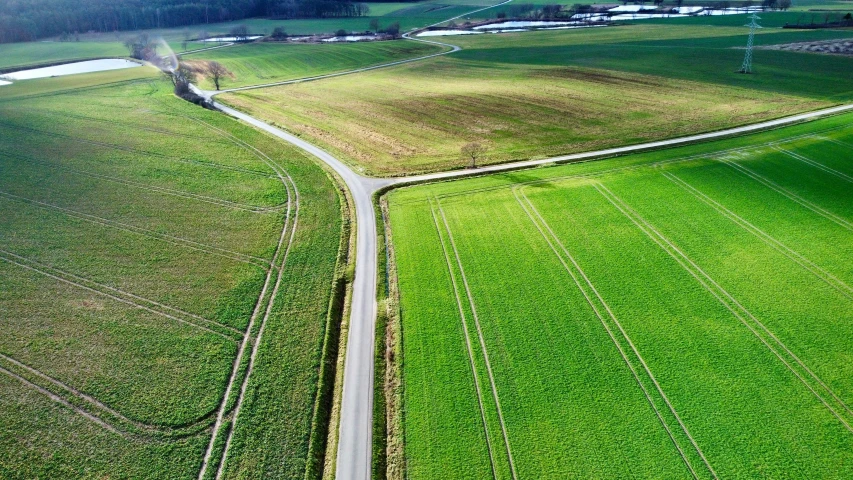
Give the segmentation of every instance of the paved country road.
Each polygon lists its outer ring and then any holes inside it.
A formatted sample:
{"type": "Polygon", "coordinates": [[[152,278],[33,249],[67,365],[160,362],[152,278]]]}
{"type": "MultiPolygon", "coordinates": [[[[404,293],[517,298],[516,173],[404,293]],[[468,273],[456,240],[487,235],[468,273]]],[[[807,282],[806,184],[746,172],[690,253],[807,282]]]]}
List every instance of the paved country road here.
{"type": "MultiPolygon", "coordinates": [[[[270,125],[263,121],[214,101],[214,106],[223,112],[269,133],[311,154],[334,169],[347,185],[355,204],[357,227],[356,271],[353,288],[349,335],[345,362],[336,469],[336,478],[343,480],[368,480],[371,476],[375,321],[377,310],[376,294],[377,290],[378,244],[373,196],[376,191],[387,186],[432,181],[520,169],[558,162],[578,161],[673,146],[753,132],[853,110],[853,103],[745,126],[701,134],[621,147],[536,160],[516,162],[469,169],[398,178],[375,178],[362,176],[345,163],[313,144],[270,125]]],[[[212,101],[214,96],[221,93],[317,80],[409,63],[448,54],[460,50],[458,46],[436,42],[428,42],[450,47],[449,51],[417,58],[327,75],[216,92],[194,90],[212,101]]],[[[409,40],[426,42],[406,35],[409,40]]],[[[509,0],[494,6],[506,4],[509,0]]]]}

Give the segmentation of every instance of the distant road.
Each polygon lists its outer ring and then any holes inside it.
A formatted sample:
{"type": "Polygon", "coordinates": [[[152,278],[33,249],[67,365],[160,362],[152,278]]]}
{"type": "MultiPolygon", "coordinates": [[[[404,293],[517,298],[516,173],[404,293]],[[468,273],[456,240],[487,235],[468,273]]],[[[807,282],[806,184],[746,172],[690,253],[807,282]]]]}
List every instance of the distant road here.
{"type": "MultiPolygon", "coordinates": [[[[300,148],[330,166],[345,182],[355,203],[357,226],[357,255],[344,374],[336,473],[338,480],[369,480],[371,476],[375,321],[377,310],[376,295],[377,291],[378,247],[377,226],[372,197],[376,191],[387,186],[432,181],[520,169],[558,162],[578,161],[680,145],[753,132],[853,110],[853,104],[834,107],[750,125],[712,132],[628,146],[527,161],[522,161],[476,168],[397,178],[376,178],[363,176],[355,172],[352,168],[319,147],[251,116],[219,103],[213,102],[218,109],[300,148]]],[[[274,83],[213,92],[194,89],[210,100],[217,94],[305,82],[346,75],[424,60],[459,51],[460,47],[448,44],[411,38],[406,34],[407,39],[451,47],[450,51],[343,72],[274,83]]],[[[470,12],[459,17],[505,4],[513,0],[508,0],[499,4],[470,12]]]]}

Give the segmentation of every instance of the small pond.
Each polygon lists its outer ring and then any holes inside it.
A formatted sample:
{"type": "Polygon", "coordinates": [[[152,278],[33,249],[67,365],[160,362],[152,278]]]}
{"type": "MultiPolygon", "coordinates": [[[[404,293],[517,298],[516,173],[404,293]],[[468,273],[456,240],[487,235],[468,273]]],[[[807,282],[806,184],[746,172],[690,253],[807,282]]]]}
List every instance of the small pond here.
{"type": "Polygon", "coordinates": [[[417,34],[418,37],[444,36],[458,35],[462,35],[479,34],[484,32],[479,31],[465,30],[433,30],[431,31],[427,31],[417,34]]]}
{"type": "MultiPolygon", "coordinates": [[[[132,68],[143,66],[140,63],[123,59],[101,59],[96,60],[77,62],[47,67],[18,71],[0,75],[0,80],[13,81],[69,75],[114,70],[132,68]]],[[[4,84],[0,81],[0,85],[4,84]]]]}
{"type": "Polygon", "coordinates": [[[515,28],[541,27],[556,26],[569,25],[576,22],[545,21],[504,21],[506,22],[496,23],[478,26],[473,28],[479,30],[485,30],[515,28]]]}
{"type": "Polygon", "coordinates": [[[324,42],[351,42],[368,41],[377,39],[377,36],[373,35],[348,35],[346,36],[338,36],[322,40],[324,42]]]}
{"type": "MultiPolygon", "coordinates": [[[[234,42],[238,41],[238,37],[230,36],[222,36],[220,37],[213,37],[204,39],[199,41],[206,42],[234,42]]],[[[258,39],[264,37],[261,35],[252,35],[245,37],[239,37],[239,41],[249,41],[258,39]]]]}

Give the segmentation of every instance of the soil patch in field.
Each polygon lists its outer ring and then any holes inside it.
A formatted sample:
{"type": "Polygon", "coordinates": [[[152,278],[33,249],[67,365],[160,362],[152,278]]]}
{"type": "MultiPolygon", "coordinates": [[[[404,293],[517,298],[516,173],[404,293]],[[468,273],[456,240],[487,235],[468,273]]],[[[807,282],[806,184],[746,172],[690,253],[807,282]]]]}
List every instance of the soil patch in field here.
{"type": "Polygon", "coordinates": [[[853,57],[853,40],[847,39],[834,40],[810,42],[802,42],[761,47],[766,49],[792,51],[812,53],[845,55],[853,57]]]}

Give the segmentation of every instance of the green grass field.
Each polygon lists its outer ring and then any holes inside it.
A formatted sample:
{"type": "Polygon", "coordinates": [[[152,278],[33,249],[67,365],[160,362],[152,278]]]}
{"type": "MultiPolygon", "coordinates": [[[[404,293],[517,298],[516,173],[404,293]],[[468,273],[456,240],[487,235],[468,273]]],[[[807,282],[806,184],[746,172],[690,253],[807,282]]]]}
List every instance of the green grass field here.
{"type": "Polygon", "coordinates": [[[607,160],[523,171],[397,190],[388,195],[402,318],[406,478],[444,478],[445,471],[459,472],[454,478],[557,478],[789,478],[849,478],[853,456],[853,361],[853,262],[850,253],[853,237],[853,115],[845,115],[741,138],[607,160]]]}
{"type": "Polygon", "coordinates": [[[6,69],[12,67],[25,67],[31,65],[40,65],[55,62],[71,61],[105,57],[127,57],[127,49],[118,41],[114,42],[35,42],[4,44],[0,44],[0,69],[6,69]]]}
{"type": "Polygon", "coordinates": [[[0,312],[0,389],[0,478],[197,478],[220,409],[224,416],[206,478],[213,478],[230,431],[225,477],[304,478],[312,437],[325,435],[325,424],[312,422],[329,307],[343,228],[338,190],[325,171],[297,151],[228,118],[178,100],[151,69],[18,82],[0,90],[0,312]],[[238,353],[246,335],[249,339],[243,354],[238,353]],[[235,386],[225,395],[231,377],[235,386]]]}
{"type": "MultiPolygon", "coordinates": [[[[853,89],[847,80],[853,58],[762,50],[755,53],[755,76],[734,73],[742,61],[746,30],[741,27],[648,24],[596,29],[455,37],[450,41],[462,46],[464,50],[438,59],[338,79],[225,95],[224,101],[318,143],[369,174],[390,175],[463,167],[459,147],[471,141],[487,145],[486,164],[542,157],[708,131],[848,101],[853,97],[853,89]]],[[[850,37],[853,32],[799,32],[767,28],[755,39],[758,46],[816,39],[850,37]]]]}
{"type": "MultiPolygon", "coordinates": [[[[201,52],[183,57],[187,61],[216,61],[221,63],[233,74],[233,78],[225,78],[220,88],[231,88],[241,86],[262,84],[359,68],[436,53],[442,51],[441,47],[427,44],[399,40],[401,41],[369,42],[346,44],[291,44],[257,43],[201,52]]],[[[199,78],[201,87],[213,90],[214,84],[206,78],[199,78]]]]}

